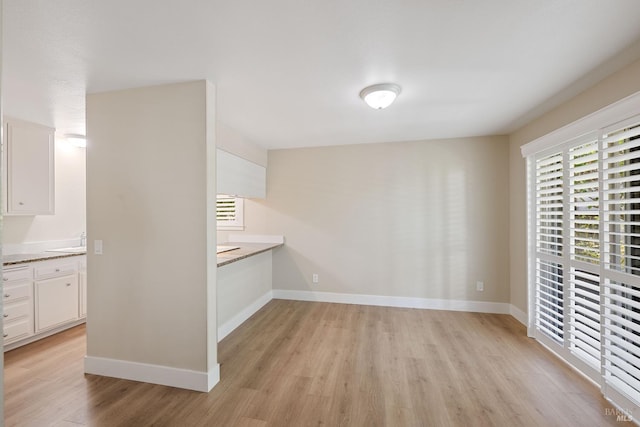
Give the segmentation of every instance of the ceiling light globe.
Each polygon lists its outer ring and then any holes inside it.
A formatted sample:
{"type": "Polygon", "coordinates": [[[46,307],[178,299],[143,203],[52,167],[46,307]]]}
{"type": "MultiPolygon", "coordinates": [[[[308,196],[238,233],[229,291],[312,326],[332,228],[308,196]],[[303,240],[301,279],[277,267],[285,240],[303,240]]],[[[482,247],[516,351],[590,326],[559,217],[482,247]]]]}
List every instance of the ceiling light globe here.
{"type": "Polygon", "coordinates": [[[378,109],[383,109],[392,104],[400,92],[400,86],[394,84],[389,83],[385,84],[379,84],[367,87],[360,92],[360,96],[371,108],[378,109]]]}

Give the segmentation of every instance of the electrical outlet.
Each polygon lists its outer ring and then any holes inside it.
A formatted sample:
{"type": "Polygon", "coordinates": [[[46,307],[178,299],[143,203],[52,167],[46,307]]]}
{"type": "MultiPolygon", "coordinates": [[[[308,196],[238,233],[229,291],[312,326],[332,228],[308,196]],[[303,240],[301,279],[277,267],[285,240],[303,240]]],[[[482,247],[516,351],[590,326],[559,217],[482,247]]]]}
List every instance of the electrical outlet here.
{"type": "Polygon", "coordinates": [[[314,273],[312,276],[312,282],[316,284],[319,283],[319,278],[318,274],[314,273]]]}
{"type": "Polygon", "coordinates": [[[484,283],[482,281],[478,281],[476,284],[476,290],[481,292],[484,291],[484,283]]]}

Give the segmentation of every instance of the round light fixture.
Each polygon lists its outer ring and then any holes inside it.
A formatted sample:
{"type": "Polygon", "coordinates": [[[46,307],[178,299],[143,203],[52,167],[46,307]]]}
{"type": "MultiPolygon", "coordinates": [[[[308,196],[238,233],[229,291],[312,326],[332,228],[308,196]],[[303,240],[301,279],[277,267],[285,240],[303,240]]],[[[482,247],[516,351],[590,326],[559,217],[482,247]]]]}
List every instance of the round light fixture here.
{"type": "Polygon", "coordinates": [[[366,87],[360,92],[360,96],[371,108],[378,109],[383,109],[392,104],[401,91],[401,89],[399,85],[391,83],[384,83],[382,84],[378,84],[366,87]]]}

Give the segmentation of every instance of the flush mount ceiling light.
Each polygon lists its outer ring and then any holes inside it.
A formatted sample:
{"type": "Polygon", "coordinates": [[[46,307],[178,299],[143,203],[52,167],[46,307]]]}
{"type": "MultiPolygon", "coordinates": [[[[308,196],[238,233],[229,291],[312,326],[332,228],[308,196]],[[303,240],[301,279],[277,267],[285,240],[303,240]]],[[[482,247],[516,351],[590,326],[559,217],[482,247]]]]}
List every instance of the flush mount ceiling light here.
{"type": "Polygon", "coordinates": [[[391,83],[385,83],[383,84],[378,84],[366,87],[360,92],[360,96],[371,108],[378,109],[383,109],[392,104],[401,91],[401,89],[399,85],[391,83]]]}
{"type": "Polygon", "coordinates": [[[85,148],[87,145],[86,137],[84,135],[76,134],[64,134],[64,139],[70,144],[77,147],[85,148]]]}

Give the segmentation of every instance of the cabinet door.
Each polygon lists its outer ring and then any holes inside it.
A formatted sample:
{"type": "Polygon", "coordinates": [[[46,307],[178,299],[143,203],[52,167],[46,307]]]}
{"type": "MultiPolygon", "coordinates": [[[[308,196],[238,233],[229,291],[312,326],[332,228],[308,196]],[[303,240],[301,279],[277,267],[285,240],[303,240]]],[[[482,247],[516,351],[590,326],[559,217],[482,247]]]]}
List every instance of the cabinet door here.
{"type": "Polygon", "coordinates": [[[79,294],[78,285],[78,275],[74,275],[39,281],[35,281],[35,306],[36,332],[78,319],[79,294]]]}
{"type": "Polygon", "coordinates": [[[6,127],[7,131],[6,158],[7,183],[6,194],[6,213],[26,215],[49,214],[54,214],[54,129],[26,122],[14,120],[7,122],[6,127]]]}
{"type": "Polygon", "coordinates": [[[216,187],[217,194],[231,195],[240,197],[251,198],[266,198],[266,168],[251,162],[247,160],[217,148],[216,155],[216,187]]]}

